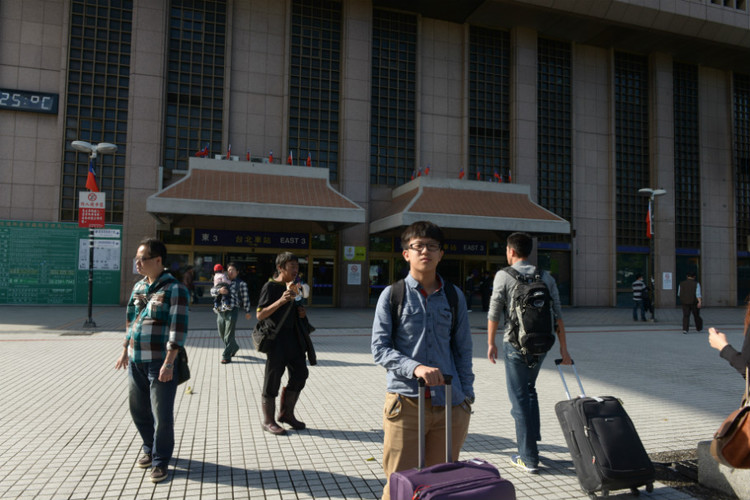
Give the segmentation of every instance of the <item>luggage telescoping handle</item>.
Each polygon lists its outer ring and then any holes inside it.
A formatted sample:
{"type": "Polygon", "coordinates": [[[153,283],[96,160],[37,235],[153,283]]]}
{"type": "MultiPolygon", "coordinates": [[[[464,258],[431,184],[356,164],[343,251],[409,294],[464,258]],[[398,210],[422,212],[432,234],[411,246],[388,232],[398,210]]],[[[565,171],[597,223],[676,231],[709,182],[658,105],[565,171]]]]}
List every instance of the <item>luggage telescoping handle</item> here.
{"type": "MultiPolygon", "coordinates": [[[[418,381],[418,469],[423,469],[425,466],[425,397],[426,383],[424,379],[420,377],[418,381]]],[[[452,462],[452,375],[444,375],[445,387],[445,395],[446,433],[445,437],[446,443],[446,462],[452,462]]]]}
{"type": "MultiPolygon", "coordinates": [[[[568,401],[571,399],[571,396],[566,382],[564,376],[561,366],[562,362],[562,359],[556,359],[555,362],[563,384],[568,401]]],[[[586,397],[585,392],[576,368],[575,362],[571,359],[572,364],[571,364],[581,392],[581,397],[586,397]]]]}

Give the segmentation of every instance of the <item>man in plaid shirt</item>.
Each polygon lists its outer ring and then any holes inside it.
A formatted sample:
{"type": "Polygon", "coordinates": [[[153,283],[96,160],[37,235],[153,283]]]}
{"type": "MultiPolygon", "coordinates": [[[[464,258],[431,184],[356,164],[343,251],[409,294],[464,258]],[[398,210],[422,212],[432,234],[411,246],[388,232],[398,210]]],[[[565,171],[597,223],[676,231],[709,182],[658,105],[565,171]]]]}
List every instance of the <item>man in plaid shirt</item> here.
{"type": "Polygon", "coordinates": [[[160,240],[150,238],[142,241],[138,248],[135,260],[136,270],[145,278],[135,284],[126,309],[126,334],[121,355],[116,362],[116,369],[127,368],[129,380],[129,404],[131,415],[143,441],[143,453],[136,463],[137,467],[147,468],[153,464],[150,480],[155,483],[167,478],[168,466],[174,447],[173,411],[177,385],[177,375],[174,364],[179,347],[183,345],[187,336],[189,291],[164,268],[166,257],[166,247],[160,240]]]}
{"type": "Polygon", "coordinates": [[[239,351],[239,346],[235,339],[235,331],[240,306],[245,310],[245,317],[248,321],[252,318],[248,287],[246,283],[238,278],[238,269],[236,263],[231,262],[226,265],[226,272],[228,277],[231,281],[231,285],[227,287],[220,286],[211,288],[211,294],[213,298],[221,294],[229,294],[228,310],[224,311],[217,311],[217,325],[219,334],[225,346],[222,356],[221,363],[226,364],[231,362],[231,358],[239,351]]]}

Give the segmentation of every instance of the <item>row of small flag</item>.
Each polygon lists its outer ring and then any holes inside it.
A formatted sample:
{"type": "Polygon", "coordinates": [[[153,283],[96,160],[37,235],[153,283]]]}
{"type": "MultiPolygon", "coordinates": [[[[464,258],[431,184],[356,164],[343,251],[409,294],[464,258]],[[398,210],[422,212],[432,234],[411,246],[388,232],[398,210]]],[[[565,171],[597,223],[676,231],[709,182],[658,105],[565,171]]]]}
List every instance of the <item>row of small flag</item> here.
{"type": "MultiPolygon", "coordinates": [[[[209,153],[208,146],[207,144],[206,147],[199,151],[195,153],[195,157],[208,157],[209,153]]],[[[307,166],[312,166],[312,159],[311,154],[309,151],[306,159],[304,164],[307,166]]],[[[287,160],[287,165],[293,165],[293,154],[290,150],[287,160]]],[[[225,158],[230,160],[231,156],[231,144],[229,144],[227,153],[225,158]]],[[[273,163],[273,151],[270,151],[268,157],[269,163],[273,163]]],[[[248,149],[246,153],[246,160],[250,162],[250,150],[248,149]]]]}

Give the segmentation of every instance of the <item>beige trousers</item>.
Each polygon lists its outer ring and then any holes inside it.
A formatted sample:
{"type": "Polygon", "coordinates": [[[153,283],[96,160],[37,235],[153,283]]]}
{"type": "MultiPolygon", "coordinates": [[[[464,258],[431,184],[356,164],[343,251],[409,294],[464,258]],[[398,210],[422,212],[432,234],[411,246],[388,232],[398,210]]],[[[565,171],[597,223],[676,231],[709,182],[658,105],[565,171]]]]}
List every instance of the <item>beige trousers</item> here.
{"type": "MultiPolygon", "coordinates": [[[[385,403],[383,419],[384,437],[383,466],[386,478],[390,478],[391,473],[418,467],[418,400],[387,392],[385,403]]],[[[432,406],[431,399],[427,398],[425,408],[425,465],[429,466],[445,462],[445,408],[441,406],[432,406]]],[[[467,436],[470,419],[471,408],[466,403],[452,407],[452,461],[458,460],[460,450],[467,436]]],[[[390,500],[390,481],[388,480],[384,489],[382,500],[390,500]]]]}

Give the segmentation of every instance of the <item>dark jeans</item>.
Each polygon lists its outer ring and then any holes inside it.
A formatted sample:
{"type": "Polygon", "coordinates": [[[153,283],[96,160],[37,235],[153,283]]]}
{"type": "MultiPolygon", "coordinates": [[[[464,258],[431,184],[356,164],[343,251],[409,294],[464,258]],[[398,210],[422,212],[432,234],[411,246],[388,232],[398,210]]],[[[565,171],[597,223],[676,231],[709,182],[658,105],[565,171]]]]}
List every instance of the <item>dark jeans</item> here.
{"type": "Polygon", "coordinates": [[[540,427],[540,419],[538,397],[535,385],[542,363],[546,355],[535,356],[523,354],[507,342],[503,343],[507,390],[512,407],[511,412],[515,422],[517,445],[522,460],[529,467],[537,467],[539,460],[537,441],[541,440],[540,427]]]}
{"type": "Polygon", "coordinates": [[[637,313],[640,309],[640,313],[641,319],[642,321],[646,321],[645,313],[644,302],[643,300],[634,300],[633,314],[633,318],[634,320],[638,320],[637,313]]]}
{"type": "Polygon", "coordinates": [[[173,373],[173,379],[169,382],[159,382],[158,377],[163,360],[144,363],[136,363],[130,362],[128,366],[129,380],[129,404],[131,416],[143,442],[143,452],[152,455],[154,466],[166,467],[171,459],[174,447],[174,430],[173,413],[177,384],[177,372],[173,373]]]}
{"type": "Polygon", "coordinates": [[[696,330],[700,332],[703,328],[703,321],[700,315],[700,310],[697,306],[697,304],[682,304],[683,318],[683,331],[687,332],[689,329],[689,319],[691,312],[694,318],[695,326],[696,330]]]}

